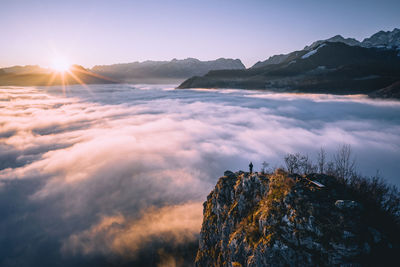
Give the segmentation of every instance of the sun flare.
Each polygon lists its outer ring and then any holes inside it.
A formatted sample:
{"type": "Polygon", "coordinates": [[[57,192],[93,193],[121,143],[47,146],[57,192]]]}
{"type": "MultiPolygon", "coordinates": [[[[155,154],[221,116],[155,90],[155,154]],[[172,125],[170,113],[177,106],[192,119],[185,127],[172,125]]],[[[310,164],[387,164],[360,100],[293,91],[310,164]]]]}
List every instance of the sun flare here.
{"type": "Polygon", "coordinates": [[[51,68],[56,71],[61,73],[69,71],[71,65],[66,58],[58,57],[59,58],[54,58],[52,62],[51,68]]]}

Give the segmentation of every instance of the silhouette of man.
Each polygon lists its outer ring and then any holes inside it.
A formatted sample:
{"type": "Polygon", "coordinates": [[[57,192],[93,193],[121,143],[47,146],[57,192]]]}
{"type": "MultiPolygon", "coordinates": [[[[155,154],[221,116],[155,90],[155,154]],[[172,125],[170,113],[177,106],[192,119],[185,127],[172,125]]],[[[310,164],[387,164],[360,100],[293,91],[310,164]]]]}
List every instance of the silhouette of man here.
{"type": "Polygon", "coordinates": [[[249,165],[250,174],[252,174],[253,170],[253,165],[251,161],[249,165]]]}

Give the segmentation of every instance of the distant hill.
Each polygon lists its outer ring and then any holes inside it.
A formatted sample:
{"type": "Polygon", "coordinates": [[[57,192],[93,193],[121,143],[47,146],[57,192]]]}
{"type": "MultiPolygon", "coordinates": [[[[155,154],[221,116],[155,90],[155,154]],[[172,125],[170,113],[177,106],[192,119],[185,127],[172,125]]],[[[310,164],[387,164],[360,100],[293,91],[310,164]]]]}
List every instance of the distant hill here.
{"type": "Polygon", "coordinates": [[[379,94],[378,90],[389,86],[400,81],[400,47],[387,46],[383,47],[366,47],[355,45],[349,45],[342,42],[334,42],[326,41],[315,45],[313,49],[307,49],[290,53],[284,57],[280,56],[280,63],[274,64],[269,64],[244,70],[230,70],[212,71],[203,76],[192,77],[181,84],[178,88],[230,88],[253,89],[264,89],[276,91],[316,93],[351,94],[371,94],[376,92],[375,97],[395,97],[399,95],[396,91],[400,88],[393,85],[391,93],[379,94]]]}
{"type": "Polygon", "coordinates": [[[78,65],[73,65],[68,72],[63,75],[57,72],[37,66],[17,66],[0,69],[0,86],[39,86],[70,84],[69,85],[84,83],[85,84],[92,84],[115,83],[116,81],[94,73],[78,65]]]}
{"type": "Polygon", "coordinates": [[[15,66],[3,68],[1,69],[3,73],[14,74],[22,74],[41,73],[49,73],[51,72],[49,69],[40,67],[39,65],[26,65],[24,66],[15,66]]]}
{"type": "Polygon", "coordinates": [[[376,91],[370,94],[371,97],[384,98],[400,99],[400,81],[398,81],[390,85],[389,86],[376,91]]]}
{"type": "Polygon", "coordinates": [[[95,66],[90,70],[96,73],[122,82],[141,83],[150,83],[181,82],[190,77],[197,75],[203,75],[207,73],[211,70],[232,69],[245,69],[245,67],[239,59],[226,59],[222,58],[210,61],[202,61],[193,58],[189,58],[181,60],[174,59],[170,61],[148,61],[119,64],[95,66]]]}

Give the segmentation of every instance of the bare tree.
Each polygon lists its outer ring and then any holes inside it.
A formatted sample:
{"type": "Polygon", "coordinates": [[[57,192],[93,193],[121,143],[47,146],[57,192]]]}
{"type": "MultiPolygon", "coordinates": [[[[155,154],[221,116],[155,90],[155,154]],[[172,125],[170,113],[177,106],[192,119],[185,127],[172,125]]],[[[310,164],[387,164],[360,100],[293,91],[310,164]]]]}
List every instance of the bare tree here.
{"type": "Polygon", "coordinates": [[[299,162],[300,154],[298,153],[294,154],[286,154],[284,158],[285,163],[287,171],[290,173],[294,173],[298,172],[299,166],[299,162]]]}
{"type": "Polygon", "coordinates": [[[263,161],[261,171],[262,174],[264,174],[268,172],[268,169],[269,163],[268,163],[265,161],[263,161]]]}
{"type": "Polygon", "coordinates": [[[376,175],[370,178],[364,177],[359,174],[354,174],[348,181],[348,186],[356,193],[366,201],[369,201],[376,204],[378,207],[388,215],[394,218],[400,226],[400,193],[397,187],[389,184],[380,176],[379,172],[378,170],[376,175]]]}
{"type": "Polygon", "coordinates": [[[330,162],[327,162],[324,172],[324,174],[327,174],[332,176],[336,175],[335,165],[333,161],[328,161],[330,162]]]}
{"type": "Polygon", "coordinates": [[[337,152],[334,156],[335,171],[337,176],[342,179],[346,182],[351,178],[351,176],[355,174],[355,160],[352,154],[351,146],[347,144],[343,144],[345,145],[340,146],[337,152]]]}
{"type": "Polygon", "coordinates": [[[299,153],[294,153],[296,154],[287,154],[284,158],[285,163],[287,171],[290,173],[307,174],[314,172],[316,168],[313,164],[308,155],[303,155],[299,153]]]}
{"type": "Polygon", "coordinates": [[[326,151],[321,147],[317,154],[317,162],[318,172],[321,174],[325,173],[326,169],[327,162],[326,161],[326,151]]]}
{"type": "Polygon", "coordinates": [[[311,159],[310,159],[308,155],[301,155],[299,159],[299,171],[303,174],[309,174],[315,172],[317,168],[313,163],[311,159]]]}

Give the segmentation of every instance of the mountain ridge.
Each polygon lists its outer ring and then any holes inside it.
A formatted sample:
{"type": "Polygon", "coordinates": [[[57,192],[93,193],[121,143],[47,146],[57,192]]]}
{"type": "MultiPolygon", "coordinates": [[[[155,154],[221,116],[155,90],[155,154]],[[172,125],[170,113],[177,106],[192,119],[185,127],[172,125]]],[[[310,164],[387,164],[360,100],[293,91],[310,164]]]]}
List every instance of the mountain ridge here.
{"type": "MultiPolygon", "coordinates": [[[[278,64],[269,64],[264,66],[242,70],[226,71],[228,70],[212,71],[203,76],[192,77],[181,84],[178,88],[230,88],[267,90],[285,92],[318,93],[345,94],[371,94],[400,81],[400,51],[396,49],[369,48],[358,46],[350,46],[341,42],[325,42],[317,45],[313,50],[304,50],[292,52],[284,61],[278,64]]],[[[381,97],[390,96],[397,96],[395,92],[391,94],[382,94],[381,97]]],[[[399,87],[392,87],[394,91],[399,87]]]]}
{"type": "Polygon", "coordinates": [[[215,60],[204,61],[194,58],[188,58],[180,60],[174,58],[169,61],[151,61],[149,60],[141,62],[136,62],[107,65],[99,65],[95,66],[90,70],[95,73],[109,77],[124,82],[138,82],[142,83],[151,82],[151,83],[159,81],[160,82],[167,80],[176,80],[180,82],[192,76],[205,74],[212,70],[229,69],[245,69],[245,67],[239,59],[233,59],[219,58],[215,60]]]}
{"type": "MultiPolygon", "coordinates": [[[[304,47],[303,50],[312,50],[321,44],[327,42],[339,42],[344,43],[351,46],[360,46],[369,48],[374,47],[400,47],[400,29],[395,28],[391,31],[380,31],[374,34],[369,37],[363,39],[363,41],[359,41],[354,38],[345,38],[340,35],[336,35],[330,38],[321,40],[315,41],[311,44],[304,47]]],[[[251,68],[255,68],[264,66],[272,64],[279,64],[283,62],[283,61],[294,52],[287,54],[283,54],[271,56],[266,60],[255,63],[251,68]]]]}
{"type": "MultiPolygon", "coordinates": [[[[153,61],[149,60],[141,62],[123,63],[108,65],[97,65],[90,69],[84,68],[78,65],[73,65],[71,71],[75,72],[79,69],[78,73],[85,82],[89,84],[98,83],[179,83],[192,76],[205,74],[211,70],[228,69],[245,69],[245,67],[239,59],[233,59],[219,58],[215,60],[204,61],[194,58],[188,58],[180,60],[175,58],[170,61],[153,61]]],[[[58,85],[62,84],[60,78],[48,83],[55,72],[48,68],[43,68],[37,65],[32,65],[18,66],[18,65],[0,69],[0,85],[38,86],[53,85],[58,85]]],[[[68,84],[78,84],[78,83],[67,71],[66,74],[68,84]]]]}
{"type": "Polygon", "coordinates": [[[114,80],[94,73],[80,65],[71,65],[69,70],[63,73],[40,67],[36,65],[16,66],[0,69],[0,86],[41,86],[64,85],[89,84],[99,84],[118,83],[114,80]]]}

